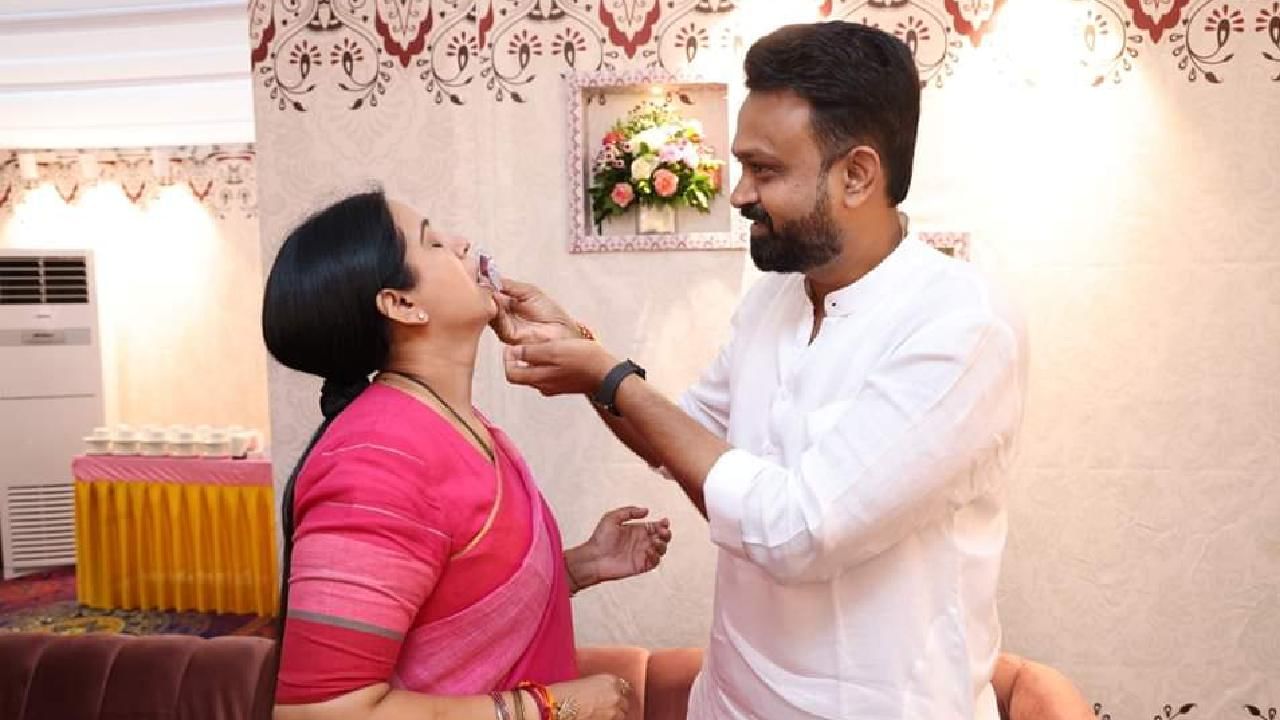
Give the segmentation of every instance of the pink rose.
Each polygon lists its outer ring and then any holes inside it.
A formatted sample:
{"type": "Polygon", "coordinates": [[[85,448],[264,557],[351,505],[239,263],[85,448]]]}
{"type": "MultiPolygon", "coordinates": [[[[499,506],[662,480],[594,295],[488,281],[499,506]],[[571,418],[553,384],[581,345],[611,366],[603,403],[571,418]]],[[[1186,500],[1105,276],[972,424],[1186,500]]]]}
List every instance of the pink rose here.
{"type": "Polygon", "coordinates": [[[654,188],[657,194],[662,197],[670,197],[676,193],[679,185],[679,177],[672,172],[664,168],[654,173],[653,178],[654,188]]]}
{"type": "Polygon", "coordinates": [[[611,198],[615,204],[624,209],[634,200],[634,191],[631,185],[625,182],[618,182],[611,191],[611,198]]]}

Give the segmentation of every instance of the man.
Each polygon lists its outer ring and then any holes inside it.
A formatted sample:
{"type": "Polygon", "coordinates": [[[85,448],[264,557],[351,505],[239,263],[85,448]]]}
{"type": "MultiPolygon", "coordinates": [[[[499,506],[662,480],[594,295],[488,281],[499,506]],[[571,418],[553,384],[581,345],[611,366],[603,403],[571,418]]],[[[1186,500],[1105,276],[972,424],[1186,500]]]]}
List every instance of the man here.
{"type": "Polygon", "coordinates": [[[1022,409],[1026,358],[1021,323],[971,265],[950,259],[907,234],[897,208],[909,189],[919,112],[919,80],[909,50],[890,35],[869,27],[833,22],[782,28],[754,44],[745,61],[748,89],[732,147],[744,170],[730,200],[751,221],[751,257],[768,274],[748,293],[735,314],[732,337],[702,378],[674,405],[646,383],[636,365],[619,361],[597,344],[554,329],[580,327],[533,286],[513,284],[496,327],[507,341],[508,379],[551,394],[584,393],[593,397],[616,436],[654,466],[664,468],[709,519],[711,538],[719,547],[714,621],[706,661],[689,701],[691,718],[826,718],[997,719],[990,679],[1000,641],[995,595],[1006,526],[1004,487],[1022,409]]]}

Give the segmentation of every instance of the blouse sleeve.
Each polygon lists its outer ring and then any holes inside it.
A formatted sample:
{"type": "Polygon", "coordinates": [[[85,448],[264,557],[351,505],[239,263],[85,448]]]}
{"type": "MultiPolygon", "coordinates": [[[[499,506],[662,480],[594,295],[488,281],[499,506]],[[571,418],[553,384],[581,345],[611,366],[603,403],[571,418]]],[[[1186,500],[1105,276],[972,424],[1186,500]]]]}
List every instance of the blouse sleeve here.
{"type": "Polygon", "coordinates": [[[451,545],[442,514],[422,485],[426,469],[420,459],[390,447],[359,445],[331,450],[309,459],[307,471],[317,473],[294,508],[299,521],[295,531],[289,587],[289,609],[284,631],[276,703],[301,704],[320,702],[390,679],[405,636],[447,562],[451,545]]]}

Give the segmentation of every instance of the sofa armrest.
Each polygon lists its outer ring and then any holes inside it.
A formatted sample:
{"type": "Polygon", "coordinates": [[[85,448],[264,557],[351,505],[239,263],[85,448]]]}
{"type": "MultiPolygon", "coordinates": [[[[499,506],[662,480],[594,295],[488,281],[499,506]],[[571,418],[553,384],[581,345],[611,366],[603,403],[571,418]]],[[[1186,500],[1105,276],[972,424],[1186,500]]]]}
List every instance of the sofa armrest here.
{"type": "Polygon", "coordinates": [[[645,694],[646,720],[685,720],[692,686],[703,664],[703,650],[699,648],[682,648],[653,651],[650,655],[647,667],[647,681],[645,694]]]}
{"type": "Polygon", "coordinates": [[[579,670],[584,677],[599,674],[611,674],[627,680],[634,689],[627,720],[646,720],[646,687],[649,653],[646,649],[635,647],[590,647],[579,649],[577,655],[579,670]]]}
{"type": "Polygon", "coordinates": [[[1002,720],[1095,720],[1091,707],[1071,682],[1060,672],[1048,666],[1008,653],[1001,653],[992,680],[1002,720]]]}

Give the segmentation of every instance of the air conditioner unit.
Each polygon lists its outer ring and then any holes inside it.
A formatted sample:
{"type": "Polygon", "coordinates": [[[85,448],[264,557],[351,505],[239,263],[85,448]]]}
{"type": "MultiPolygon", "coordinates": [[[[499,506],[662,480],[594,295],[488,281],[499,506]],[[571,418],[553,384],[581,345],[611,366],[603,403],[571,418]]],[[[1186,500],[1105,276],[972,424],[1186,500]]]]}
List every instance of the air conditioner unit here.
{"type": "Polygon", "coordinates": [[[4,578],[75,563],[74,490],[70,461],[83,447],[82,439],[89,429],[104,423],[101,362],[92,260],[89,251],[31,251],[0,249],[0,537],[4,578]]]}

